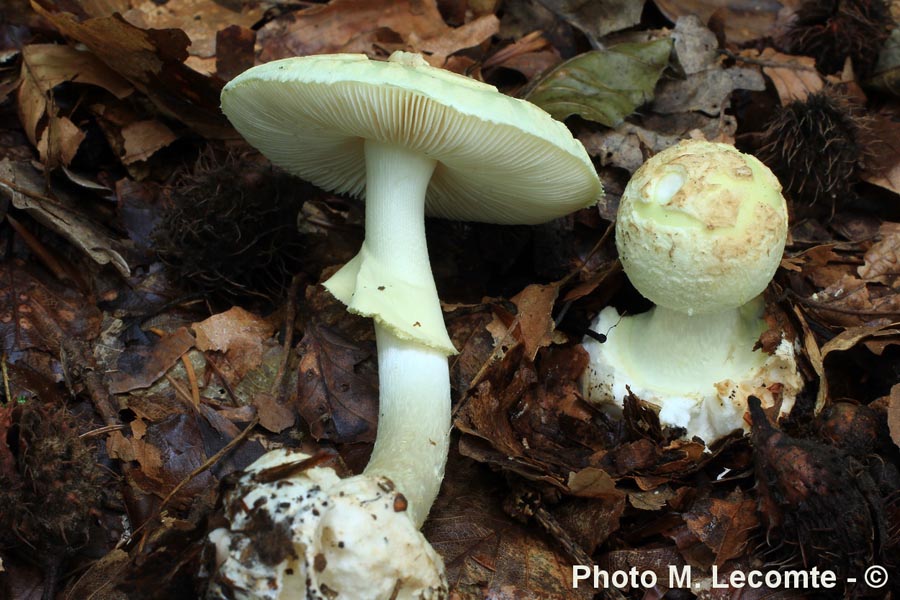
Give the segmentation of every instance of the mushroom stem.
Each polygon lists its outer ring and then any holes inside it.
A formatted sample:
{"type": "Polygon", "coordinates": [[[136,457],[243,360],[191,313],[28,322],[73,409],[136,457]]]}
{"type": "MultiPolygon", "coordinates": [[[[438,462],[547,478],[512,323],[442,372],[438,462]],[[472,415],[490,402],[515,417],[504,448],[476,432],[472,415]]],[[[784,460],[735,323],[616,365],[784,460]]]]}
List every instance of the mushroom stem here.
{"type": "Polygon", "coordinates": [[[376,336],[378,352],[380,398],[379,417],[375,446],[365,475],[390,477],[407,499],[409,515],[418,528],[423,523],[440,488],[449,446],[450,416],[451,408],[448,361],[444,353],[415,342],[400,339],[384,326],[376,324],[376,336]]]}
{"type": "MultiPolygon", "coordinates": [[[[417,151],[395,145],[366,140],[365,145],[366,169],[366,190],[365,245],[371,256],[381,264],[390,264],[392,270],[402,275],[402,279],[420,286],[435,289],[425,237],[424,212],[426,192],[437,162],[417,151]]],[[[439,301],[435,290],[435,303],[439,301]]]]}
{"type": "Polygon", "coordinates": [[[762,365],[767,357],[764,353],[752,350],[765,325],[761,318],[762,300],[754,300],[743,307],[696,315],[691,315],[658,305],[647,312],[621,320],[606,342],[619,345],[624,369],[649,384],[663,386],[675,393],[685,393],[695,390],[697,381],[715,382],[730,379],[739,380],[750,369],[762,365]]]}
{"type": "MultiPolygon", "coordinates": [[[[378,353],[380,398],[379,418],[375,448],[364,474],[391,478],[407,499],[409,514],[418,527],[423,523],[440,488],[449,445],[450,415],[451,406],[447,352],[410,339],[374,313],[378,353]]],[[[424,216],[425,194],[437,162],[422,154],[394,145],[367,140],[365,146],[367,176],[366,189],[366,222],[364,248],[370,262],[390,271],[393,276],[377,287],[391,303],[398,279],[405,286],[416,286],[417,314],[428,314],[436,322],[427,324],[432,328],[437,327],[446,335],[426,245],[424,216]],[[426,301],[434,306],[423,307],[426,301]]],[[[418,324],[414,322],[410,326],[414,332],[418,324]]],[[[402,303],[402,297],[393,302],[402,303]]]]}

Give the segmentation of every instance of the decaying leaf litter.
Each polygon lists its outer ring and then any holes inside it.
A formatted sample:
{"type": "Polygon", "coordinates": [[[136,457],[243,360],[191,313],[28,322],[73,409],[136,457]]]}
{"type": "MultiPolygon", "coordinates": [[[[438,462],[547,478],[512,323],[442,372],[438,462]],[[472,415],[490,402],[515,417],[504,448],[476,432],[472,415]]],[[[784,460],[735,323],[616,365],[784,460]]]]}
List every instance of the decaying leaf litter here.
{"type": "MultiPolygon", "coordinates": [[[[386,1],[283,4],[171,0],[167,2],[15,0],[0,18],[0,182],[5,220],[1,326],[4,343],[0,459],[0,589],[11,598],[196,598],[201,544],[228,476],[276,444],[327,452],[340,468],[356,472],[365,464],[377,422],[377,374],[372,324],[351,314],[317,284],[352,257],[362,240],[362,203],[325,193],[274,170],[236,135],[217,108],[222,84],[255,63],[310,53],[361,52],[382,59],[397,49],[421,52],[432,65],[467,74],[538,104],[568,124],[590,153],[608,193],[599,206],[536,228],[429,221],[430,254],[450,334],[460,353],[451,363],[457,435],[443,491],[423,531],[444,559],[456,597],[591,598],[593,590],[570,588],[572,564],[667,572],[669,565],[690,565],[701,574],[776,565],[830,568],[850,578],[874,562],[898,569],[900,401],[898,277],[900,158],[897,4],[866,2],[536,1],[386,1]],[[632,172],[649,156],[688,136],[728,142],[765,159],[783,181],[793,220],[788,249],[766,297],[768,322],[798,339],[806,388],[790,419],[775,425],[757,410],[751,436],[733,436],[709,449],[664,429],[637,397],[627,398],[623,420],[609,419],[584,401],[577,381],[588,360],[579,344],[593,315],[609,304],[633,314],[648,308],[620,272],[610,231],[619,195],[632,172]],[[847,517],[819,522],[822,513],[847,517]]],[[[803,591],[705,589],[698,596],[773,594],[802,597],[803,591]]],[[[846,594],[884,598],[889,591],[853,587],[846,594]]]]}

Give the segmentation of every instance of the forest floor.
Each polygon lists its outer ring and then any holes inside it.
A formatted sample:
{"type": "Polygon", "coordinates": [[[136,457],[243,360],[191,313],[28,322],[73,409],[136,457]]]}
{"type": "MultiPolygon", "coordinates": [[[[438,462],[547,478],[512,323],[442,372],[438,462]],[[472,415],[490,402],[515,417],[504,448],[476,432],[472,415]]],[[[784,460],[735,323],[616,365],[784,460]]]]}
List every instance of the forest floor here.
{"type": "Polygon", "coordinates": [[[0,518],[0,597],[20,599],[196,598],[202,591],[203,542],[220,499],[223,480],[278,445],[328,452],[350,472],[365,466],[377,428],[378,379],[373,324],[348,312],[319,284],[356,253],[363,238],[363,202],[322,191],[274,168],[236,133],[218,107],[222,85],[256,63],[308,54],[355,52],[383,59],[396,50],[420,52],[430,64],[485,81],[507,94],[528,99],[567,123],[593,160],[607,193],[598,205],[538,227],[428,221],[429,251],[448,329],[459,354],[451,359],[455,428],[444,487],[422,531],[444,560],[453,598],[718,598],[889,597],[900,589],[900,77],[900,4],[868,0],[595,0],[332,0],[328,3],[251,0],[5,0],[0,15],[0,518]],[[780,177],[792,222],[782,263],[765,296],[769,328],[794,340],[804,386],[789,417],[731,435],[709,446],[664,427],[639,398],[630,397],[623,418],[612,418],[585,400],[578,381],[588,362],[581,343],[593,318],[607,305],[633,315],[650,307],[623,275],[612,230],[622,189],[645,159],[687,137],[726,142],[759,157],[780,177]],[[780,568],[832,570],[840,580],[831,590],[738,586],[727,574],[780,568]],[[656,585],[573,586],[575,565],[612,572],[653,573],[656,585]],[[694,587],[670,590],[669,573],[691,566],[694,587]],[[870,577],[875,564],[893,575],[885,586],[870,577]]]}

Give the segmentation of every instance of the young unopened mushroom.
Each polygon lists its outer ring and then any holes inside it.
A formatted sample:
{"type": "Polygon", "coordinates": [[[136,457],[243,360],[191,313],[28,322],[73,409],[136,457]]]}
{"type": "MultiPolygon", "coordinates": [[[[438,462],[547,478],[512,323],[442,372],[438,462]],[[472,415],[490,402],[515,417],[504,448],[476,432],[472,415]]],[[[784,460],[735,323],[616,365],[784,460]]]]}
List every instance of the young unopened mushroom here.
{"type": "Polygon", "coordinates": [[[680,143],[655,155],[637,170],[624,191],[617,216],[616,243],[623,269],[636,289],[657,306],[644,314],[621,317],[613,306],[602,310],[590,328],[606,337],[603,342],[588,337],[584,344],[592,359],[583,381],[584,393],[591,401],[609,407],[621,407],[628,389],[639,398],[658,407],[661,424],[685,429],[685,438],[698,437],[708,444],[736,429],[749,428],[744,418],[749,394],[761,398],[765,407],[780,403],[781,414],[788,413],[802,384],[796,365],[792,343],[783,339],[772,355],[753,348],[766,327],[762,315],[764,307],[761,296],[780,263],[787,236],[787,211],[778,180],[760,161],[725,144],[693,140],[680,143]]]}
{"type": "MultiPolygon", "coordinates": [[[[446,330],[430,266],[424,228],[424,216],[497,223],[540,224],[596,202],[603,191],[587,153],[566,127],[532,104],[500,94],[494,87],[430,66],[419,55],[397,52],[387,61],[372,61],[363,55],[322,55],[276,61],[250,69],[225,86],[221,107],[238,131],[277,165],[328,190],[366,198],[365,240],[358,254],[323,285],[352,312],[375,319],[381,401],[376,443],[364,476],[388,478],[407,499],[409,517],[417,528],[424,522],[440,486],[448,449],[450,425],[450,389],[447,357],[456,352],[446,330]]],[[[373,535],[380,534],[378,524],[372,524],[373,535]]]]}

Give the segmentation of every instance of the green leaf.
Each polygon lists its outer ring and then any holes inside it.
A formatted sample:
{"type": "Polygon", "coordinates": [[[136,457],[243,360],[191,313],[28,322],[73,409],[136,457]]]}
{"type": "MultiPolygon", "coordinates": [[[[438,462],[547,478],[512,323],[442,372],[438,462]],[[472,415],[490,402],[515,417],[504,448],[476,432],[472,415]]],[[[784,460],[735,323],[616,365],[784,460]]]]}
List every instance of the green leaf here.
{"type": "Polygon", "coordinates": [[[900,97],[900,28],[895,28],[886,42],[881,52],[873,75],[866,84],[887,93],[900,97]]]}
{"type": "Polygon", "coordinates": [[[592,51],[577,56],[559,65],[533,86],[525,98],[540,107],[561,121],[574,114],[610,127],[618,125],[639,106],[651,100],[655,86],[662,72],[667,65],[672,45],[670,37],[653,41],[637,43],[622,43],[603,50],[592,51]]]}

